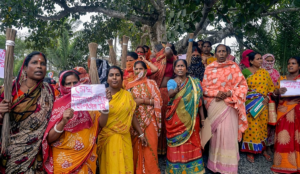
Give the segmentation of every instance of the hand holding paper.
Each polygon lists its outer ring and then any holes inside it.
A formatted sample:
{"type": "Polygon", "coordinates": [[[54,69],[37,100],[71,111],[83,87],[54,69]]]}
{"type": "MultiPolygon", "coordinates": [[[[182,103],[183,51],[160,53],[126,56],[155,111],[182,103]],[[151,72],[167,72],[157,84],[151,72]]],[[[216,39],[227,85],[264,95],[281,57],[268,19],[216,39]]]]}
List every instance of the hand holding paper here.
{"type": "Polygon", "coordinates": [[[283,94],[280,95],[283,97],[298,96],[300,96],[300,80],[284,80],[280,81],[280,86],[281,88],[285,88],[288,90],[283,94]]]}

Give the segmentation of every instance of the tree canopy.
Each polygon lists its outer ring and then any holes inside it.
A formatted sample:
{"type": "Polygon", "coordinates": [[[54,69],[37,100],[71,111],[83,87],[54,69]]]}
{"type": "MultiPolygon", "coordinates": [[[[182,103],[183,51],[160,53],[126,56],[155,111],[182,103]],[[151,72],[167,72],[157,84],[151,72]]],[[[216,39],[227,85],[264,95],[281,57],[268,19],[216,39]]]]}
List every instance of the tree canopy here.
{"type": "MultiPolygon", "coordinates": [[[[294,15],[295,19],[299,19],[300,0],[201,0],[93,0],[46,0],[42,1],[28,0],[2,0],[0,3],[0,21],[2,21],[1,30],[8,26],[14,26],[18,28],[28,27],[34,35],[28,39],[34,42],[36,46],[44,48],[49,46],[49,39],[59,36],[53,32],[58,28],[62,27],[67,17],[76,20],[89,13],[93,14],[90,22],[86,22],[84,25],[82,42],[79,43],[76,48],[87,50],[87,42],[96,42],[101,46],[100,53],[107,54],[108,50],[108,46],[106,40],[121,34],[131,34],[131,40],[136,46],[143,39],[153,47],[155,43],[169,41],[174,42],[179,53],[183,53],[187,46],[188,37],[185,33],[194,33],[194,40],[201,38],[211,41],[213,44],[221,42],[225,37],[235,37],[243,48],[249,48],[253,47],[258,49],[259,38],[249,33],[257,33],[261,31],[275,31],[268,34],[282,34],[284,30],[274,32],[281,26],[292,30],[294,23],[285,17],[288,15],[294,15]],[[275,30],[270,30],[270,23],[274,24],[275,30]],[[268,18],[268,26],[263,22],[268,18]]],[[[290,38],[296,38],[300,36],[295,27],[294,32],[289,33],[290,38]]],[[[264,45],[273,46],[267,43],[264,45]]]]}

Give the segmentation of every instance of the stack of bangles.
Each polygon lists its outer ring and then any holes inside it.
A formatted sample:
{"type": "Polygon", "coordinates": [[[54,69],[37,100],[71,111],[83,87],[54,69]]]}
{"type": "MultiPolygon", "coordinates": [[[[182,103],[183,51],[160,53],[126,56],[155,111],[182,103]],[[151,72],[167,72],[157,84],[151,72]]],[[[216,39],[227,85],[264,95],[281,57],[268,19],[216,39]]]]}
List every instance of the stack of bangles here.
{"type": "MultiPolygon", "coordinates": [[[[143,99],[143,104],[147,104],[145,102],[145,99],[143,99]]],[[[152,99],[150,99],[150,105],[152,105],[152,99]]]]}
{"type": "Polygon", "coordinates": [[[137,137],[139,138],[143,138],[144,137],[144,133],[142,133],[142,134],[137,137]]]}
{"type": "Polygon", "coordinates": [[[109,114],[109,111],[105,112],[101,110],[99,111],[103,114],[109,114]]]}

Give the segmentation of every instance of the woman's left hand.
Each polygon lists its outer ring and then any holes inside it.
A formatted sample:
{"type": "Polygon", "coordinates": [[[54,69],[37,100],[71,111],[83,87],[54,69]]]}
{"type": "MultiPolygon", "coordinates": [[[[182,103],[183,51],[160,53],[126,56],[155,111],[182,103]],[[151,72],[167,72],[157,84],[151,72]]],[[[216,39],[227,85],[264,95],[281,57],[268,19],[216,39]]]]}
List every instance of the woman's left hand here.
{"type": "Polygon", "coordinates": [[[269,98],[267,97],[265,97],[262,103],[263,103],[263,105],[267,106],[269,101],[269,98]]]}
{"type": "Polygon", "coordinates": [[[110,102],[112,98],[111,91],[109,89],[106,89],[106,97],[110,102]]]}
{"type": "Polygon", "coordinates": [[[141,137],[140,139],[142,142],[142,146],[146,147],[147,145],[148,147],[148,143],[146,138],[145,137],[146,136],[141,137]]]}

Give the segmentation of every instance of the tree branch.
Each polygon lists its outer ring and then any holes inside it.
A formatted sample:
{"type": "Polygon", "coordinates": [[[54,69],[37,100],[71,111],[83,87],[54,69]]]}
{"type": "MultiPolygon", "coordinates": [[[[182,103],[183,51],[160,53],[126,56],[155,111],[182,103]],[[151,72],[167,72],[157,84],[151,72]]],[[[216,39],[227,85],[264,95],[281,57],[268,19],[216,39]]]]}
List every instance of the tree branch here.
{"type": "Polygon", "coordinates": [[[230,23],[228,26],[217,32],[213,35],[206,38],[205,40],[210,41],[212,44],[219,43],[225,38],[229,36],[233,35],[234,31],[233,27],[230,23]]]}
{"type": "Polygon", "coordinates": [[[43,20],[47,21],[49,20],[53,21],[55,20],[59,20],[64,17],[65,17],[70,14],[75,13],[97,12],[102,13],[108,16],[117,18],[122,19],[127,19],[133,22],[140,22],[143,24],[149,25],[150,26],[152,25],[158,20],[152,17],[142,17],[134,15],[132,15],[126,16],[126,13],[124,13],[117,11],[96,6],[77,6],[75,7],[65,9],[58,14],[53,16],[46,16],[36,15],[37,18],[43,20]]]}
{"type": "Polygon", "coordinates": [[[70,8],[68,7],[65,0],[51,0],[60,6],[65,9],[66,9],[70,8]]]}
{"type": "Polygon", "coordinates": [[[150,0],[150,2],[154,7],[157,11],[161,11],[161,8],[156,1],[157,0],[150,0]]]}
{"type": "Polygon", "coordinates": [[[273,15],[286,12],[295,12],[300,10],[300,8],[285,8],[283,9],[275,10],[271,12],[262,13],[260,16],[263,17],[271,15],[273,15]]]}
{"type": "MultiPolygon", "coordinates": [[[[202,17],[200,22],[195,24],[196,30],[194,32],[194,38],[197,38],[201,33],[202,30],[203,32],[203,29],[206,29],[210,22],[211,21],[207,20],[208,13],[211,11],[214,4],[217,3],[218,0],[207,0],[206,2],[205,0],[204,6],[202,10],[202,17]]],[[[188,41],[189,37],[188,35],[176,43],[176,45],[178,52],[184,52],[187,46],[186,44],[188,41]]]]}
{"type": "Polygon", "coordinates": [[[202,18],[200,22],[196,24],[196,29],[194,33],[195,36],[198,36],[199,35],[199,31],[203,28],[205,21],[207,20],[208,14],[212,9],[213,5],[216,3],[217,3],[218,0],[210,0],[208,1],[209,0],[205,1],[204,6],[202,12],[202,18]]]}
{"type": "Polygon", "coordinates": [[[206,34],[213,35],[219,32],[217,31],[210,31],[212,30],[208,31],[204,30],[206,31],[201,31],[200,30],[201,34],[206,34]]]}

